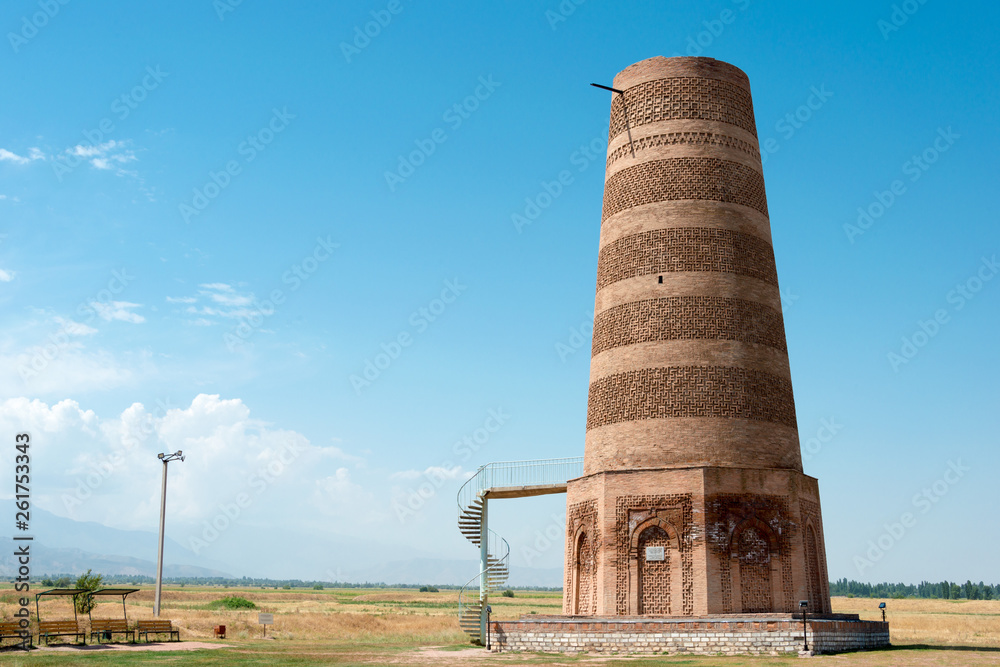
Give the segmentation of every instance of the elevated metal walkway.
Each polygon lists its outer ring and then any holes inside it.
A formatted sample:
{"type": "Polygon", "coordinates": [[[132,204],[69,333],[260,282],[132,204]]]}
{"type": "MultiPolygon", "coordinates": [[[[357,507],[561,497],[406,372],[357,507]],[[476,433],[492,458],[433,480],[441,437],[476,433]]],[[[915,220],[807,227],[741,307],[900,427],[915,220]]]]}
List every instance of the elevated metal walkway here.
{"type": "Polygon", "coordinates": [[[461,626],[472,640],[480,643],[486,631],[488,595],[504,586],[509,575],[509,545],[506,540],[488,528],[488,500],[493,499],[527,497],[566,492],[567,480],[583,475],[583,457],[490,463],[483,466],[462,486],[457,495],[459,530],[480,549],[480,572],[462,588],[459,598],[459,618],[461,626]],[[478,587],[478,595],[472,594],[478,587]]]}

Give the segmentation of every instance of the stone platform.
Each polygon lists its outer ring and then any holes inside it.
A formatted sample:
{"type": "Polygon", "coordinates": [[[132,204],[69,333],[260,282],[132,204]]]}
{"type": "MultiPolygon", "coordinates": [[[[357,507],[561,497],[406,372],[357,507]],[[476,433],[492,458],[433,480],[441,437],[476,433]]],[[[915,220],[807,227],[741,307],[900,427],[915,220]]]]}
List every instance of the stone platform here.
{"type": "MultiPolygon", "coordinates": [[[[797,614],[740,614],[699,617],[653,617],[647,616],[615,617],[575,616],[522,616],[518,621],[495,621],[490,624],[492,644],[502,651],[641,654],[680,653],[703,654],[773,654],[796,653],[803,648],[802,617],[797,614]]],[[[889,647],[889,625],[880,621],[863,621],[855,614],[827,614],[807,619],[809,649],[817,653],[828,653],[889,647]]]]}

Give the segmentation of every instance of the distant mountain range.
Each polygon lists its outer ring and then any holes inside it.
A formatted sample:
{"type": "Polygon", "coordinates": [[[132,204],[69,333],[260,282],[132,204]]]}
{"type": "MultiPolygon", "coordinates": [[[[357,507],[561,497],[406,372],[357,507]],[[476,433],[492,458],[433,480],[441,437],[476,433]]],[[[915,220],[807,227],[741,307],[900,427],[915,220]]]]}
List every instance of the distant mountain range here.
{"type": "MultiPolygon", "coordinates": [[[[110,574],[155,576],[156,562],[148,560],[118,555],[97,554],[74,548],[49,547],[36,541],[30,545],[32,580],[38,575],[53,574],[80,574],[92,569],[95,573],[110,574]]],[[[164,577],[233,577],[229,573],[196,566],[164,563],[164,577]]],[[[0,577],[9,578],[16,576],[18,566],[17,559],[14,555],[14,546],[9,537],[0,538],[0,543],[5,545],[0,561],[0,577]]]]}
{"type": "MultiPolygon", "coordinates": [[[[390,584],[465,585],[478,571],[478,561],[417,558],[403,561],[391,561],[351,573],[349,581],[353,583],[381,582],[390,584]]],[[[559,587],[563,585],[563,568],[530,568],[513,566],[507,583],[512,587],[559,587]]]]}
{"type": "MultiPolygon", "coordinates": [[[[32,508],[31,532],[34,537],[31,549],[31,570],[33,575],[54,574],[81,574],[89,569],[102,574],[138,575],[155,576],[156,554],[158,537],[155,532],[111,528],[95,522],[82,522],[64,518],[38,508],[32,508]]],[[[317,569],[303,565],[312,562],[323,563],[323,553],[300,552],[297,562],[289,562],[287,557],[268,559],[276,563],[286,562],[286,567],[273,565],[264,572],[251,572],[249,567],[230,562],[211,559],[187,549],[168,537],[165,543],[164,577],[216,577],[265,576],[277,579],[332,580],[353,583],[464,585],[478,572],[478,561],[439,559],[416,553],[414,558],[384,562],[368,558],[369,566],[337,568],[335,572],[327,570],[325,575],[309,575],[317,569]]],[[[563,568],[511,567],[509,583],[512,587],[523,586],[558,587],[562,585],[563,568]]],[[[11,537],[0,537],[0,578],[16,577],[17,565],[11,537]]],[[[13,500],[0,501],[0,516],[14,516],[13,500]]],[[[377,553],[372,546],[352,541],[352,550],[377,553]]],[[[262,544],[262,549],[277,543],[292,543],[290,539],[276,540],[262,544]]],[[[330,554],[336,537],[332,535],[326,556],[330,554]]]]}

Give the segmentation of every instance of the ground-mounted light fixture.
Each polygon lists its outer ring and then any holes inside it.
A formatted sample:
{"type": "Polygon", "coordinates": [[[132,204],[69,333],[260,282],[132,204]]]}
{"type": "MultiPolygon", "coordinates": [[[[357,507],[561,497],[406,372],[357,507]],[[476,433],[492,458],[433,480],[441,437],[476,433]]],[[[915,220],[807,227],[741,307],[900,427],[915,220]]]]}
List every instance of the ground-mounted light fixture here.
{"type": "Polygon", "coordinates": [[[807,638],[807,612],[809,601],[807,600],[801,600],[799,603],[799,607],[802,611],[803,625],[803,638],[804,644],[803,651],[808,652],[809,650],[807,638]]]}
{"type": "Polygon", "coordinates": [[[486,647],[489,652],[491,650],[490,633],[490,616],[492,609],[490,605],[486,605],[487,621],[487,642],[486,647]]]}
{"type": "Polygon", "coordinates": [[[180,450],[172,454],[159,453],[157,457],[162,461],[163,465],[161,491],[161,500],[157,568],[156,582],[153,613],[154,617],[159,617],[162,583],[163,554],[164,550],[165,518],[165,510],[167,479],[167,470],[169,462],[178,459],[183,462],[185,458],[182,451],[180,450]]]}

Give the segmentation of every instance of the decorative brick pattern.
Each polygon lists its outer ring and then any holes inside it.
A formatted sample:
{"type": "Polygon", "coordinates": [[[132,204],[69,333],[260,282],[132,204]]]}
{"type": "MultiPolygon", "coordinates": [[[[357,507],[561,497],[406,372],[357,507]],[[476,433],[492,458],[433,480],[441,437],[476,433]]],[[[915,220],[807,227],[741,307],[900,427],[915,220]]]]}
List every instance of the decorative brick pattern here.
{"type": "Polygon", "coordinates": [[[622,132],[626,132],[626,109],[628,116],[628,127],[635,128],[644,124],[666,120],[693,119],[725,122],[740,127],[756,137],[756,130],[751,95],[745,88],[730,82],[717,79],[694,77],[675,77],[649,81],[629,88],[621,95],[615,94],[612,98],[609,141],[622,132]]]}
{"type": "Polygon", "coordinates": [[[564,596],[569,602],[568,609],[579,609],[578,614],[596,614],[596,574],[600,540],[598,529],[598,512],[596,500],[589,500],[568,506],[566,525],[567,533],[567,544],[572,544],[572,548],[566,550],[566,559],[564,596]],[[581,528],[587,537],[583,546],[572,543],[581,528]],[[577,582],[574,588],[574,575],[576,571],[577,582]]]}
{"type": "Polygon", "coordinates": [[[594,540],[584,531],[580,536],[578,544],[576,557],[577,579],[577,613],[584,615],[591,615],[596,613],[596,551],[594,547],[594,540]]]}
{"type": "Polygon", "coordinates": [[[692,615],[694,607],[693,572],[693,516],[691,494],[671,494],[669,495],[638,495],[617,498],[615,513],[616,571],[616,614],[623,616],[628,614],[628,568],[631,539],[630,510],[645,508],[651,512],[664,511],[679,511],[681,525],[676,527],[680,532],[681,570],[683,598],[674,614],[692,615]]]}
{"type": "Polygon", "coordinates": [[[805,541],[806,553],[806,567],[808,582],[808,594],[810,606],[813,610],[822,611],[824,606],[821,601],[822,596],[819,575],[820,568],[818,563],[816,535],[811,524],[806,527],[805,541]]]}
{"type": "Polygon", "coordinates": [[[706,131],[704,132],[672,132],[642,137],[623,145],[611,152],[607,160],[606,166],[608,170],[618,160],[626,156],[631,156],[634,148],[636,153],[647,149],[670,145],[718,146],[743,151],[756,160],[760,160],[759,150],[751,143],[725,135],[706,131]]]}
{"type": "Polygon", "coordinates": [[[807,564],[807,573],[810,583],[810,609],[826,612],[831,611],[829,595],[829,579],[826,571],[825,552],[825,546],[822,541],[822,525],[819,504],[806,499],[800,498],[799,503],[801,518],[801,525],[815,528],[812,538],[806,537],[807,564]]]}
{"type": "Polygon", "coordinates": [[[681,157],[648,161],[623,169],[606,180],[602,221],[625,209],[656,202],[678,200],[708,200],[743,205],[767,215],[767,207],[763,176],[759,171],[740,163],[716,158],[681,157]]]}
{"type": "Polygon", "coordinates": [[[614,423],[646,419],[680,417],[707,417],[738,418],[779,423],[794,428],[796,424],[791,382],[786,378],[753,369],[718,366],[682,366],[638,369],[608,376],[591,383],[588,400],[587,430],[614,423]]]}
{"type": "Polygon", "coordinates": [[[776,550],[780,558],[781,572],[781,589],[784,600],[783,609],[772,608],[768,611],[795,611],[791,556],[793,552],[791,539],[799,533],[798,526],[791,520],[786,499],[779,496],[751,494],[717,494],[706,499],[706,540],[710,548],[719,558],[723,598],[723,608],[729,613],[738,613],[745,610],[735,608],[743,603],[742,591],[732,591],[731,555],[732,541],[738,528],[748,519],[754,519],[768,527],[775,542],[776,550]]]}
{"type": "Polygon", "coordinates": [[[646,547],[663,547],[666,554],[670,548],[667,532],[657,526],[652,526],[645,529],[639,538],[638,547],[639,571],[639,597],[641,614],[652,614],[667,615],[671,613],[670,587],[670,561],[669,554],[661,561],[646,561],[646,547]]]}
{"type": "Polygon", "coordinates": [[[657,341],[678,340],[728,340],[765,345],[787,353],[782,315],[779,311],[758,302],[735,298],[693,296],[689,297],[672,297],[625,303],[602,312],[596,316],[594,323],[592,355],[621,346],[657,341]]]}
{"type": "Polygon", "coordinates": [[[768,542],[755,528],[751,527],[744,530],[738,538],[738,555],[742,604],[742,612],[747,613],[769,612],[773,610],[773,603],[771,591],[771,578],[770,555],[768,542]]]}
{"type": "MultiPolygon", "coordinates": [[[[566,626],[542,621],[500,622],[499,645],[526,650],[733,653],[797,651],[803,638],[791,620],[799,599],[820,597],[812,612],[829,612],[826,560],[815,480],[802,474],[792,389],[786,366],[787,352],[763,176],[748,79],[739,69],[709,58],[652,58],[627,68],[614,82],[625,94],[613,96],[597,277],[597,314],[594,322],[584,475],[567,482],[567,493],[575,505],[568,508],[564,611],[588,615],[566,626]],[[646,561],[648,546],[664,546],[664,561],[646,561]],[[736,622],[716,624],[717,613],[736,622]],[[672,623],[646,622],[672,615],[672,623]]],[[[829,615],[813,641],[834,651],[886,644],[889,636],[883,624],[855,622],[838,625],[842,617],[829,615]]]]}
{"type": "Polygon", "coordinates": [[[673,272],[705,272],[728,273],[754,278],[774,286],[778,286],[773,250],[768,242],[750,234],[724,229],[688,227],[653,230],[623,237],[604,246],[599,253],[597,283],[598,290],[618,281],[636,277],[673,272]]]}

